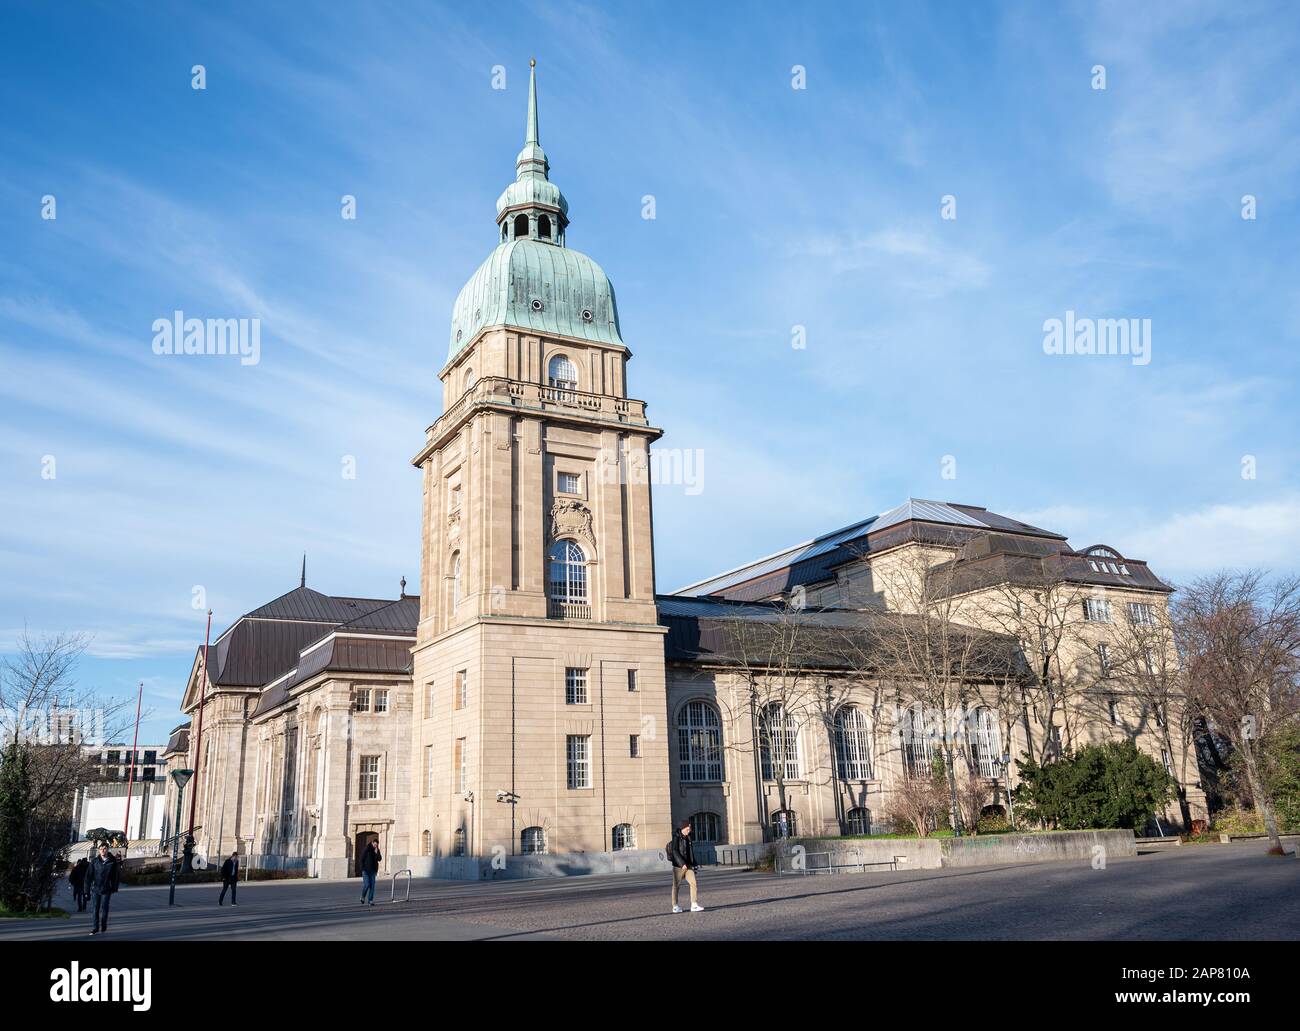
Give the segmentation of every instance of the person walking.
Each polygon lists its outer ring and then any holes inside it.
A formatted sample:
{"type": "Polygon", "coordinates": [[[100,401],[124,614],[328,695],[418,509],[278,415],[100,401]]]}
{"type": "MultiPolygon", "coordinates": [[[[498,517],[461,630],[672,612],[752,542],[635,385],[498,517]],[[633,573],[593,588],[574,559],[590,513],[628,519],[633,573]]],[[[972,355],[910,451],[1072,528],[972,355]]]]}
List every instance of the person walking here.
{"type": "Polygon", "coordinates": [[[374,905],[374,895],[378,870],[383,857],[378,847],[377,841],[372,839],[368,844],[361,857],[361,870],[363,881],[361,900],[362,904],[374,905]]]}
{"type": "Polygon", "coordinates": [[[227,890],[231,892],[232,906],[237,906],[237,886],[239,871],[238,853],[234,850],[223,864],[220,872],[222,887],[219,899],[219,906],[224,904],[224,900],[227,890]]]}
{"type": "Polygon", "coordinates": [[[682,821],[674,830],[672,838],[667,848],[668,857],[673,866],[672,913],[683,913],[679,903],[679,889],[684,880],[689,886],[691,903],[690,912],[702,912],[704,908],[697,903],[697,876],[698,865],[695,860],[691,838],[691,823],[688,819],[682,821]]]}
{"type": "Polygon", "coordinates": [[[85,911],[88,894],[87,878],[90,864],[86,858],[82,857],[74,865],[69,875],[70,884],[78,911],[85,911]]]}
{"type": "Polygon", "coordinates": [[[91,935],[106,933],[111,899],[111,895],[117,891],[119,886],[119,864],[117,858],[110,853],[106,843],[101,843],[95,858],[89,865],[88,877],[94,900],[93,921],[91,935]]]}

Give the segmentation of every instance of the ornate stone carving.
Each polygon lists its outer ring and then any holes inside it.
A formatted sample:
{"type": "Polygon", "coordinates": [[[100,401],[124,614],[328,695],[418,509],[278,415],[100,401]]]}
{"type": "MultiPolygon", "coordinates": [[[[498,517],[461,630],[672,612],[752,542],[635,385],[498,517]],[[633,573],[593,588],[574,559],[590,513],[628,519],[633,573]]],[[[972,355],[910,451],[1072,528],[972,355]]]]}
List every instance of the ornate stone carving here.
{"type": "Polygon", "coordinates": [[[555,499],[551,511],[551,536],[553,540],[565,537],[579,537],[589,543],[594,551],[595,543],[592,514],[586,505],[579,501],[571,499],[555,499]]]}

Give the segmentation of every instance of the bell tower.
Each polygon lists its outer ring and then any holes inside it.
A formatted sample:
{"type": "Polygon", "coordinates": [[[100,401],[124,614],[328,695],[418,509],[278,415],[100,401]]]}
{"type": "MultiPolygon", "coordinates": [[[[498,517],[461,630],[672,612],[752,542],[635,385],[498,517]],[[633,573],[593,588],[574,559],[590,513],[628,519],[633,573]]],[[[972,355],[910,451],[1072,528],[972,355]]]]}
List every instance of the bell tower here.
{"type": "Polygon", "coordinates": [[[516,159],[516,177],[497,200],[497,245],[462,290],[453,309],[448,358],[440,373],[444,406],[413,462],[423,476],[421,615],[412,666],[416,693],[413,743],[419,783],[411,785],[412,861],[427,873],[474,877],[525,875],[580,852],[595,870],[650,864],[670,831],[663,630],[656,616],[649,449],[662,432],[649,423],[644,402],[627,397],[625,370],[631,353],[621,337],[613,287],[597,263],[567,246],[568,202],[549,177],[550,165],[539,141],[535,66],[531,73],[524,147],[516,159]]]}

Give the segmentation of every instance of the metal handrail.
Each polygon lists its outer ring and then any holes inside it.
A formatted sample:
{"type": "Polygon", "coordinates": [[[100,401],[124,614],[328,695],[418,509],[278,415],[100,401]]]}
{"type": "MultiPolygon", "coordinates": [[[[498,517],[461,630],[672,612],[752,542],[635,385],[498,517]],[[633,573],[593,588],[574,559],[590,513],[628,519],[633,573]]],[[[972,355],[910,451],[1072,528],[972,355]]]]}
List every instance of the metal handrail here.
{"type": "Polygon", "coordinates": [[[390,903],[395,902],[395,898],[396,878],[404,874],[407,876],[406,887],[406,893],[403,901],[409,903],[412,878],[412,870],[409,868],[403,870],[394,872],[391,880],[391,892],[390,903]]]}

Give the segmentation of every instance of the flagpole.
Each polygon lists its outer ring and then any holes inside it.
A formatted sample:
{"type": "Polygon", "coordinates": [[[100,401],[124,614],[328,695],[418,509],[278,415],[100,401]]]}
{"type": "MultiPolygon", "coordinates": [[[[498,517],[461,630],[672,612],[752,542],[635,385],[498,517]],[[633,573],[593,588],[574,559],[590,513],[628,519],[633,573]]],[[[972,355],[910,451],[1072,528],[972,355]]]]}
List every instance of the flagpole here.
{"type": "Polygon", "coordinates": [[[128,786],[126,800],[126,813],[124,823],[124,837],[126,841],[126,846],[129,855],[130,807],[138,744],[138,731],[141,712],[143,681],[141,680],[139,684],[133,741],[128,777],[128,786]]]}

